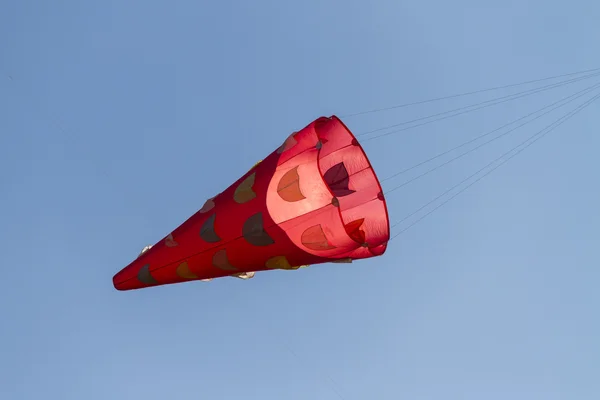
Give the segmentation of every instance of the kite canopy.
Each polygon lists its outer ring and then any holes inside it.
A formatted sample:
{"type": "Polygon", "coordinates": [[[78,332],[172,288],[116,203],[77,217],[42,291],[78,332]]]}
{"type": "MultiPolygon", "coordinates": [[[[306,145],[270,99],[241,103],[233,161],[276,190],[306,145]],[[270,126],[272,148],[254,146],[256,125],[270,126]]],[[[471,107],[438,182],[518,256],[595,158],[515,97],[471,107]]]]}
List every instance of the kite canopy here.
{"type": "Polygon", "coordinates": [[[276,269],[296,269],[302,266],[330,262],[343,262],[383,255],[389,239],[389,222],[385,201],[380,184],[360,144],[341,120],[334,116],[319,118],[303,129],[290,135],[281,146],[220,194],[206,201],[202,208],[159,242],[143,251],[138,258],[114,276],[113,283],[117,290],[128,290],[195,280],[203,280],[227,276],[235,276],[245,279],[253,277],[255,272],[276,269]]]}

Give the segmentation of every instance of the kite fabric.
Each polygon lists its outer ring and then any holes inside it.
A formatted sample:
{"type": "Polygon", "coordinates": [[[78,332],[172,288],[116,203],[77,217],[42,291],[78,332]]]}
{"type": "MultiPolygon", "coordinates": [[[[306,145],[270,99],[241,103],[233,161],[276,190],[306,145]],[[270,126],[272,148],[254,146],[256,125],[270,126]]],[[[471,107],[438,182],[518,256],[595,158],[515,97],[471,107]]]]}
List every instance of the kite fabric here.
{"type": "Polygon", "coordinates": [[[138,257],[113,277],[114,287],[119,290],[129,290],[196,280],[206,280],[228,276],[249,279],[258,271],[280,269],[287,270],[328,262],[346,262],[383,255],[390,237],[389,221],[385,199],[378,179],[364,151],[354,136],[338,117],[320,117],[303,129],[290,135],[281,146],[224,191],[206,202],[201,209],[155,245],[146,247],[138,257]]]}

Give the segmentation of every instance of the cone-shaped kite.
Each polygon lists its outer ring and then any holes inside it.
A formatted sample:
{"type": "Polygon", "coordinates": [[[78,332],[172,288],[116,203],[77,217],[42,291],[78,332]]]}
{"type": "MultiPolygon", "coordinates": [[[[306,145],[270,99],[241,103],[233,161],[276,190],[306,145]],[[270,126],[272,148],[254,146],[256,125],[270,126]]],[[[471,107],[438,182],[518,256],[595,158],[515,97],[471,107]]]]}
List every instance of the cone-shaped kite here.
{"type": "Polygon", "coordinates": [[[234,276],[245,279],[253,277],[255,272],[276,269],[296,269],[301,266],[330,262],[345,262],[382,255],[385,251],[389,237],[389,222],[385,201],[380,184],[361,146],[341,120],[335,117],[319,118],[303,129],[290,135],[281,146],[220,194],[206,201],[203,207],[171,233],[153,246],[145,248],[139,257],[114,276],[113,283],[117,290],[128,290],[195,280],[204,280],[226,276],[234,276]]]}

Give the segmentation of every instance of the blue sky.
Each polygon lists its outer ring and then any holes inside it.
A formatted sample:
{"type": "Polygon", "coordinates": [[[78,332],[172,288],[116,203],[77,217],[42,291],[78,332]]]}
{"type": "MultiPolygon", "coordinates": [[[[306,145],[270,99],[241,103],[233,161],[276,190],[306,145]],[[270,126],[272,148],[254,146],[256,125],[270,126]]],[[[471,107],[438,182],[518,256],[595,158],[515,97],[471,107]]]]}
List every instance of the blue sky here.
{"type": "MultiPolygon", "coordinates": [[[[351,264],[322,265],[299,271],[263,273],[250,281],[227,279],[120,293],[112,289],[112,276],[148,245],[165,235],[274,148],[290,133],[321,115],[343,114],[597,67],[600,11],[599,2],[519,1],[263,1],[6,1],[0,7],[0,264],[3,286],[0,296],[0,399],[278,399],[412,399],[510,400],[600,399],[599,247],[598,102],[393,241],[384,257],[351,264]]],[[[378,174],[383,178],[474,136],[502,125],[586,85],[537,95],[364,144],[378,174]]],[[[406,215],[543,126],[533,124],[388,196],[392,223],[406,215]]],[[[498,96],[504,91],[346,119],[356,133],[498,96]]]]}

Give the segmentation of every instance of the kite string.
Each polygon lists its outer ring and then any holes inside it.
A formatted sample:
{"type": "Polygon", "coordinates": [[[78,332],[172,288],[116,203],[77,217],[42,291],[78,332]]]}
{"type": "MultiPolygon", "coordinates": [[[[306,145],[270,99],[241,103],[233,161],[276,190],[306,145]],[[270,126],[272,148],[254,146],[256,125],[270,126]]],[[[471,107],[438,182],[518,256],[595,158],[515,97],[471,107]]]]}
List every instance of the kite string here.
{"type": "Polygon", "coordinates": [[[499,86],[489,88],[466,92],[418,101],[380,108],[346,114],[341,116],[341,118],[349,118],[357,116],[401,108],[428,103],[439,101],[452,98],[462,97],[470,95],[513,87],[555,79],[591,72],[599,71],[600,68],[596,68],[570,73],[552,76],[518,83],[499,86]]]}
{"type": "Polygon", "coordinates": [[[529,117],[547,108],[562,102],[565,102],[527,121],[468,150],[460,154],[441,164],[436,166],[417,176],[387,191],[386,194],[388,194],[435,171],[440,168],[453,162],[509,134],[526,125],[535,121],[557,109],[567,105],[579,98],[598,88],[600,85],[600,82],[585,89],[546,106],[527,115],[502,126],[489,132],[467,141],[453,148],[403,170],[388,177],[381,181],[384,182],[407,172],[455,150],[500,130],[518,121],[529,117]]]}
{"type": "Polygon", "coordinates": [[[447,111],[391,125],[365,132],[357,135],[358,137],[384,130],[440,116],[437,118],[414,125],[373,136],[363,139],[363,143],[397,133],[405,131],[436,122],[476,111],[499,104],[505,103],[514,100],[573,83],[595,77],[600,75],[600,73],[596,73],[567,81],[525,91],[477,103],[447,111]],[[445,115],[454,112],[454,114],[445,115]]]}
{"type": "Polygon", "coordinates": [[[395,227],[426,207],[464,183],[515,150],[519,147],[525,145],[516,152],[468,185],[434,208],[405,228],[391,237],[390,241],[397,237],[408,230],[459,195],[503,165],[552,131],[588,106],[599,98],[600,94],[597,94],[570,112],[539,131],[488,164],[454,186],[424,205],[393,225],[395,227]],[[526,145],[525,144],[532,139],[535,139],[526,145]]]}

